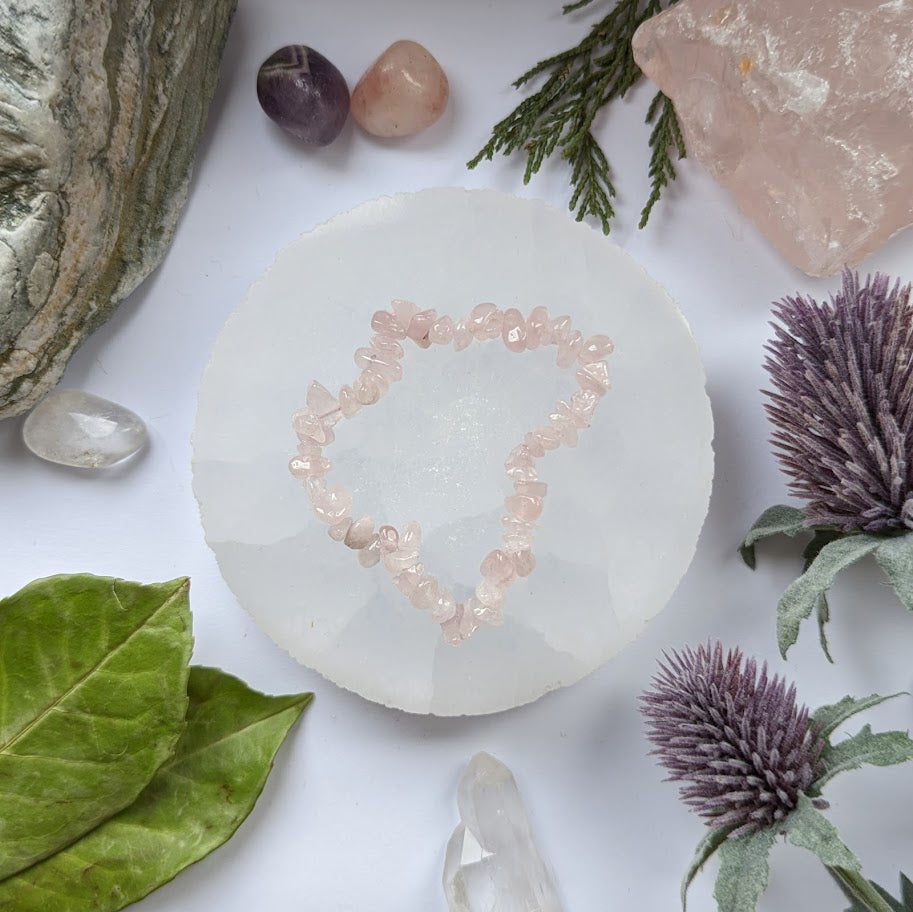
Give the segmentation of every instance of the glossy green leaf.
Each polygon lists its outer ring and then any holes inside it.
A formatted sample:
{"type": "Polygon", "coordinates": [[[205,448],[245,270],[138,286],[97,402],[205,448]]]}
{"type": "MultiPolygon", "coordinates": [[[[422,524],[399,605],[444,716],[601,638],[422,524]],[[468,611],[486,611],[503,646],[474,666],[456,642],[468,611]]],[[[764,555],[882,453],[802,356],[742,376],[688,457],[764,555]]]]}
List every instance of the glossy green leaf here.
{"type": "Polygon", "coordinates": [[[175,747],[187,707],[186,686],[192,641],[187,579],[147,586],[108,578],[81,575],[53,577],[31,583],[15,595],[0,601],[0,877],[6,877],[61,849],[134,801],[175,747]]]}
{"type": "Polygon", "coordinates": [[[816,780],[815,785],[819,788],[840,773],[860,767],[865,764],[883,767],[897,764],[913,760],[913,741],[905,731],[890,731],[873,733],[869,725],[865,725],[859,733],[835,745],[826,744],[820,756],[825,769],[824,773],[816,780]]]}
{"type": "Polygon", "coordinates": [[[754,912],[758,901],[768,884],[769,870],[768,855],[777,835],[776,828],[768,827],[748,835],[726,840],[718,851],[720,867],[715,886],[714,895],[720,912],[754,912]]]}
{"type": "Polygon", "coordinates": [[[0,883],[0,908],[22,912],[114,912],[143,897],[225,842],[246,818],[262,790],[276,754],[287,733],[311,700],[311,694],[271,697],[254,692],[238,680],[216,669],[193,667],[190,674],[187,725],[172,759],[165,763],[135,803],[62,852],[0,883]]]}
{"type": "Polygon", "coordinates": [[[757,541],[777,535],[794,536],[803,531],[807,531],[804,512],[800,509],[784,505],[777,505],[765,510],[748,531],[739,549],[740,554],[743,560],[751,569],[755,569],[756,564],[755,545],[757,541]]]}
{"type": "Polygon", "coordinates": [[[875,552],[875,559],[885,574],[903,605],[909,610],[913,610],[913,532],[901,536],[888,538],[881,543],[875,552]]]}
{"type": "Polygon", "coordinates": [[[683,912],[687,907],[687,892],[695,877],[709,859],[726,840],[733,827],[710,827],[696,848],[694,856],[686,872],[681,885],[680,895],[683,912]]]}
{"type": "Polygon", "coordinates": [[[817,731],[820,736],[827,738],[845,721],[860,712],[878,705],[891,699],[904,695],[904,691],[884,696],[875,693],[862,698],[845,697],[835,704],[824,705],[815,710],[810,717],[811,721],[817,724],[817,731]]]}
{"type": "Polygon", "coordinates": [[[778,604],[777,633],[780,654],[785,658],[788,650],[796,641],[801,621],[809,617],[840,571],[874,551],[884,541],[880,537],[866,534],[858,534],[841,538],[824,545],[806,571],[787,588],[778,604]]]}
{"type": "Polygon", "coordinates": [[[850,871],[860,871],[861,865],[858,858],[842,841],[836,828],[814,805],[808,796],[800,794],[797,805],[786,820],[785,830],[787,838],[792,844],[806,849],[812,852],[828,867],[837,867],[850,871]]]}

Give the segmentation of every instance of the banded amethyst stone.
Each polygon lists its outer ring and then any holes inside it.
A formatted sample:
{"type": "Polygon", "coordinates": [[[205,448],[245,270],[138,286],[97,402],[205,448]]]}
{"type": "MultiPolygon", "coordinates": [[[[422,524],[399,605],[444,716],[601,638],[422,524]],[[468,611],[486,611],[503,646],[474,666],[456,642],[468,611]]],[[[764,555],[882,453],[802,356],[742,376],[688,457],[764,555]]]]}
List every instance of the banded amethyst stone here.
{"type": "Polygon", "coordinates": [[[265,113],[282,128],[309,144],[321,146],[330,144],[341,132],[349,110],[349,92],[345,79],[337,68],[321,54],[309,47],[301,45],[288,45],[276,51],[260,66],[257,78],[257,97],[265,113]]]}

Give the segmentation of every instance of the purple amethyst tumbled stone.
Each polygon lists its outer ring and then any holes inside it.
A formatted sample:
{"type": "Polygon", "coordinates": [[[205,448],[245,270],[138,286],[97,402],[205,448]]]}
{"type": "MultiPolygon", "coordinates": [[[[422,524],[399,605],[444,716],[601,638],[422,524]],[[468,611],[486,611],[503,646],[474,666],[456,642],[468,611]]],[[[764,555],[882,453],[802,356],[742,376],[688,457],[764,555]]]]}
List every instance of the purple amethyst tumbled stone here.
{"type": "Polygon", "coordinates": [[[309,144],[323,146],[333,142],[342,129],[349,111],[349,92],[345,79],[337,68],[321,54],[309,47],[301,45],[288,45],[276,51],[260,66],[257,78],[257,97],[265,113],[282,128],[309,144]]]}

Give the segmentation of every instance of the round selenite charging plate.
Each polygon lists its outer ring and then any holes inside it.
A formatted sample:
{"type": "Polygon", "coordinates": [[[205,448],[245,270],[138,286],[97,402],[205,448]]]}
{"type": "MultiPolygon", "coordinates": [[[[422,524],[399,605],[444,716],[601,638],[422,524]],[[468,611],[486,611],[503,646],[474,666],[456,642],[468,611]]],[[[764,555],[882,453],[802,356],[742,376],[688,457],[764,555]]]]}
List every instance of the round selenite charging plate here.
{"type": "MultiPolygon", "coordinates": [[[[442,715],[482,714],[508,709],[579,680],[623,648],[668,601],[692,557],[708,505],[713,468],[711,415],[700,357],[687,325],[670,298],[626,253],[594,230],[541,203],[491,191],[433,189],[371,201],[313,230],[285,248],[230,318],[218,338],[202,382],[194,438],[194,484],[207,540],[229,585],[262,629],[301,663],[370,700],[412,712],[442,715]],[[297,443],[290,420],[315,378],[333,392],[355,379],[354,350],[370,341],[372,313],[401,297],[458,319],[484,300],[523,312],[544,304],[552,316],[568,314],[584,336],[604,332],[616,342],[609,364],[612,385],[575,449],[562,447],[538,460],[539,477],[549,485],[535,545],[538,568],[507,590],[503,627],[484,626],[458,648],[445,644],[438,626],[397,591],[383,565],[368,569],[314,517],[305,490],[287,471],[297,443]]],[[[405,346],[404,376],[381,401],[335,426],[336,440],[325,451],[333,466],[327,481],[354,493],[354,516],[371,515],[376,525],[421,523],[425,568],[462,602],[479,580],[479,561],[500,543],[504,496],[512,491],[502,465],[509,451],[578,386],[572,370],[556,368],[554,345],[516,355],[495,339],[455,353],[451,346],[405,346]]]]}

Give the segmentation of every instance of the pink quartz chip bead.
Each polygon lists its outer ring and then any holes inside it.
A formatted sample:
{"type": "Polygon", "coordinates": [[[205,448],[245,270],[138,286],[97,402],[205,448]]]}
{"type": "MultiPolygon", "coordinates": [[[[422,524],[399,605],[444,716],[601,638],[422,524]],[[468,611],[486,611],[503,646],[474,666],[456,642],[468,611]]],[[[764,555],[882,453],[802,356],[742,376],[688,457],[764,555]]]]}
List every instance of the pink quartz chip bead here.
{"type": "Polygon", "coordinates": [[[503,341],[508,350],[517,353],[525,351],[527,347],[527,332],[526,321],[518,309],[509,307],[502,315],[502,322],[501,333],[503,341]]]}
{"type": "Polygon", "coordinates": [[[416,586],[412,594],[411,599],[414,607],[420,610],[431,610],[434,606],[439,596],[439,586],[437,581],[434,577],[426,575],[422,577],[416,586]]]}
{"type": "Polygon", "coordinates": [[[382,555],[382,549],[376,533],[365,546],[358,551],[358,558],[359,562],[363,567],[367,568],[375,566],[380,560],[382,555]]]}
{"type": "Polygon", "coordinates": [[[467,321],[467,326],[473,337],[480,341],[494,339],[501,335],[502,321],[502,315],[493,303],[485,302],[473,308],[467,321]]]}
{"type": "MultiPolygon", "coordinates": [[[[464,607],[462,614],[459,617],[459,634],[462,640],[468,639],[479,628],[480,624],[478,619],[474,611],[470,605],[471,599],[464,607]]],[[[500,606],[496,610],[500,611],[500,606]]]]}
{"type": "Polygon", "coordinates": [[[304,458],[300,457],[293,457],[289,464],[289,470],[293,476],[300,479],[325,476],[329,471],[331,467],[330,461],[324,457],[318,456],[304,458]]]}
{"type": "Polygon", "coordinates": [[[374,537],[374,524],[373,520],[369,515],[353,521],[344,539],[345,545],[354,550],[359,550],[367,546],[374,537]]]}
{"type": "Polygon", "coordinates": [[[578,433],[576,424],[573,419],[568,416],[556,412],[549,415],[549,421],[559,436],[561,443],[570,448],[576,447],[578,443],[578,433]]]}
{"type": "Polygon", "coordinates": [[[583,344],[583,336],[579,331],[573,330],[563,339],[559,342],[556,363],[559,368],[567,368],[572,366],[576,360],[583,344]]]}
{"type": "Polygon", "coordinates": [[[503,620],[502,606],[488,605],[483,604],[473,597],[468,600],[467,605],[467,610],[471,612],[477,621],[496,626],[503,624],[503,620]]]}
{"type": "Polygon", "coordinates": [[[455,351],[462,351],[471,344],[473,337],[466,324],[463,320],[455,322],[453,329],[453,346],[455,351]]]}
{"type": "Polygon", "coordinates": [[[428,337],[429,341],[435,344],[448,344],[452,341],[454,328],[453,320],[448,316],[444,316],[437,319],[431,326],[428,333],[428,337]]]}
{"type": "Polygon", "coordinates": [[[394,339],[401,339],[406,337],[406,330],[395,316],[387,311],[376,311],[372,317],[371,322],[371,328],[380,335],[388,336],[394,339]]]}
{"type": "Polygon", "coordinates": [[[340,405],[337,399],[323,385],[316,381],[312,381],[308,388],[306,395],[306,403],[309,410],[324,423],[331,426],[341,418],[340,405]]]}
{"type": "Polygon", "coordinates": [[[387,384],[380,375],[368,370],[362,372],[353,384],[353,391],[358,402],[362,405],[368,405],[376,403],[387,390],[387,384]]]}
{"type": "Polygon", "coordinates": [[[392,525],[383,525],[378,530],[378,537],[381,549],[385,553],[396,551],[399,543],[399,536],[397,530],[392,525]]]}
{"type": "Polygon", "coordinates": [[[582,389],[574,392],[571,398],[570,407],[573,412],[584,422],[584,426],[589,426],[599,401],[599,396],[591,390],[586,389],[582,389]]]}
{"type": "Polygon", "coordinates": [[[381,334],[377,334],[372,337],[371,346],[383,355],[391,357],[398,360],[402,358],[404,354],[403,346],[395,339],[389,336],[381,334]]]}
{"type": "Polygon", "coordinates": [[[539,428],[532,432],[540,442],[544,449],[548,451],[554,450],[560,447],[561,441],[559,433],[552,426],[545,426],[539,428]]]}
{"type": "Polygon", "coordinates": [[[552,320],[550,326],[553,342],[560,345],[561,342],[565,340],[572,330],[572,321],[569,315],[562,315],[552,320]]]}
{"type": "Polygon", "coordinates": [[[411,550],[418,551],[421,545],[421,528],[418,522],[414,521],[410,521],[405,526],[400,536],[400,548],[407,551],[411,550]]]}
{"type": "Polygon", "coordinates": [[[509,513],[524,522],[531,523],[536,521],[542,513],[543,506],[543,502],[541,498],[529,495],[521,494],[514,494],[505,498],[505,506],[509,513]]]}
{"type": "Polygon", "coordinates": [[[350,514],[352,506],[352,496],[349,492],[342,489],[329,490],[319,499],[315,498],[313,502],[313,508],[315,515],[320,521],[330,525],[335,525],[350,514]]]}
{"type": "Polygon", "coordinates": [[[442,624],[452,619],[456,614],[457,608],[457,604],[452,596],[447,591],[441,591],[435,601],[431,606],[431,618],[437,623],[442,624]]]}
{"type": "Polygon", "coordinates": [[[437,313],[433,310],[425,310],[417,313],[412,317],[407,330],[407,336],[414,341],[421,348],[428,348],[431,344],[428,337],[431,328],[437,319],[437,313]]]}
{"type": "Polygon", "coordinates": [[[515,577],[515,570],[509,555],[500,549],[494,549],[482,561],[480,567],[481,575],[495,584],[501,586],[508,584],[515,577]]]}
{"type": "Polygon", "coordinates": [[[475,596],[482,605],[499,606],[504,602],[504,593],[502,588],[491,581],[487,579],[483,579],[476,588],[475,592],[475,596]]]}
{"type": "Polygon", "coordinates": [[[538,346],[553,343],[553,333],[549,316],[547,309],[541,305],[532,309],[527,320],[527,329],[528,333],[527,348],[532,349],[538,346]]]}
{"type": "Polygon", "coordinates": [[[358,399],[352,387],[345,385],[340,389],[339,396],[340,405],[342,414],[347,418],[351,418],[362,408],[362,404],[358,399]]]}
{"type": "Polygon", "coordinates": [[[511,556],[516,572],[519,577],[526,577],[535,569],[536,563],[535,557],[530,550],[513,552],[511,556]]]}
{"type": "Polygon", "coordinates": [[[533,457],[540,458],[545,455],[546,451],[541,441],[535,434],[535,432],[529,432],[524,436],[523,443],[533,457]]]}
{"type": "Polygon", "coordinates": [[[614,348],[613,340],[606,335],[597,334],[588,338],[582,346],[578,354],[578,361],[582,364],[589,364],[603,359],[613,352],[614,348]]]}
{"type": "Polygon", "coordinates": [[[292,417],[292,426],[297,436],[302,440],[308,439],[321,446],[332,442],[335,438],[333,431],[328,427],[309,409],[303,409],[295,412],[292,417]]]}
{"type": "Polygon", "coordinates": [[[604,396],[609,387],[609,380],[608,367],[606,361],[598,361],[586,365],[577,370],[576,377],[582,389],[591,391],[600,397],[604,396]]]}
{"type": "Polygon", "coordinates": [[[413,302],[402,299],[394,299],[391,304],[391,308],[400,326],[407,328],[413,316],[418,312],[418,308],[413,302]]]}
{"type": "Polygon", "coordinates": [[[395,382],[401,380],[403,375],[402,367],[398,360],[389,356],[385,357],[379,352],[371,348],[361,348],[355,350],[354,361],[357,367],[375,372],[388,382],[395,382]]]}
{"type": "Polygon", "coordinates": [[[343,542],[352,523],[351,519],[347,517],[332,526],[328,529],[328,534],[334,541],[343,542]]]}
{"type": "Polygon", "coordinates": [[[424,576],[424,566],[418,563],[401,571],[393,577],[394,584],[398,590],[408,597],[411,597],[418,584],[424,576]]]}
{"type": "Polygon", "coordinates": [[[517,482],[513,485],[517,494],[523,494],[541,498],[546,496],[548,486],[545,482],[517,482]]]}
{"type": "Polygon", "coordinates": [[[579,430],[589,426],[589,421],[572,408],[570,404],[560,399],[556,406],[556,413],[560,418],[569,423],[579,430]]]}

